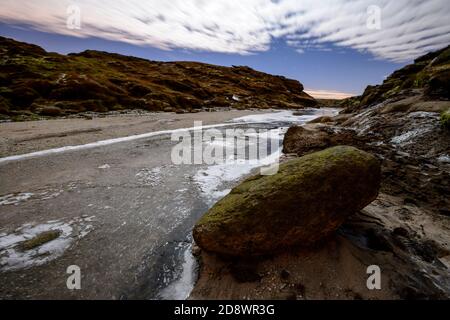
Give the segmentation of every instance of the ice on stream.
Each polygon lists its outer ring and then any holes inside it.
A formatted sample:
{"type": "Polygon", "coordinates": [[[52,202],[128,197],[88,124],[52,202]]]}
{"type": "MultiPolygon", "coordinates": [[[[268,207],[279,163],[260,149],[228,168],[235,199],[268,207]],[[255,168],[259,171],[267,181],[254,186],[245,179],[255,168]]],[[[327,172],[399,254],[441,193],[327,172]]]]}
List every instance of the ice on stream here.
{"type": "Polygon", "coordinates": [[[3,205],[18,205],[18,204],[31,198],[34,194],[32,193],[14,193],[16,194],[11,194],[5,195],[0,197],[0,206],[3,205]]]}
{"type": "Polygon", "coordinates": [[[240,123],[238,122],[249,123],[274,123],[283,122],[295,124],[303,124],[316,118],[323,116],[334,116],[338,114],[337,109],[329,108],[323,108],[321,109],[306,109],[300,110],[295,112],[291,110],[286,110],[275,112],[259,114],[255,114],[241,117],[231,120],[231,122],[240,123]]]}
{"type": "Polygon", "coordinates": [[[71,245],[76,240],[85,237],[93,228],[92,223],[94,217],[84,217],[65,222],[58,220],[48,221],[42,224],[28,223],[23,225],[10,233],[4,232],[0,233],[0,271],[7,271],[23,269],[44,264],[61,256],[71,245]],[[58,237],[41,245],[29,250],[24,250],[20,248],[20,244],[41,234],[49,231],[57,231],[60,233],[58,237]]]}
{"type": "MultiPolygon", "coordinates": [[[[228,159],[222,163],[215,164],[199,170],[195,175],[193,179],[198,186],[203,197],[209,206],[229,193],[236,182],[252,172],[253,170],[262,166],[267,166],[271,164],[278,163],[279,159],[282,154],[282,142],[288,126],[291,124],[303,124],[316,118],[325,115],[332,116],[337,114],[337,109],[313,109],[304,111],[304,114],[294,115],[294,111],[284,111],[253,115],[237,118],[231,121],[234,123],[282,123],[287,125],[270,130],[268,134],[262,137],[266,139],[275,141],[278,147],[273,150],[266,157],[250,161],[245,159],[235,159],[235,153],[230,153],[233,159],[228,159]]],[[[173,299],[180,300],[187,299],[195,284],[196,268],[196,261],[191,252],[192,246],[192,242],[180,244],[183,254],[181,258],[181,267],[178,274],[173,281],[173,274],[162,280],[167,286],[159,293],[159,297],[163,299],[173,299]]],[[[234,136],[232,140],[226,138],[209,141],[202,141],[205,145],[222,147],[225,150],[224,154],[230,154],[225,151],[227,150],[235,148],[234,136]]],[[[251,136],[261,139],[261,133],[248,131],[240,138],[245,139],[251,136]]],[[[260,140],[251,139],[246,141],[255,141],[261,144],[260,140]]]]}
{"type": "Polygon", "coordinates": [[[442,163],[446,163],[450,164],[450,156],[447,154],[443,154],[441,155],[437,158],[438,163],[439,162],[442,163]]]}
{"type": "MultiPolygon", "coordinates": [[[[263,166],[268,166],[277,162],[282,153],[280,144],[286,131],[285,127],[271,130],[268,138],[275,141],[277,148],[272,153],[261,159],[236,159],[234,152],[230,159],[226,159],[223,163],[219,163],[198,171],[194,177],[194,181],[199,187],[203,195],[207,200],[209,206],[216,201],[228,194],[231,190],[229,186],[232,183],[251,173],[253,169],[263,166]]],[[[234,138],[206,142],[206,143],[222,146],[226,149],[233,151],[234,147],[234,138]]],[[[259,133],[251,133],[256,136],[255,138],[259,137],[259,133]]],[[[255,139],[252,141],[259,141],[255,139]]]]}
{"type": "Polygon", "coordinates": [[[154,168],[144,168],[139,171],[136,175],[136,177],[141,184],[146,186],[150,186],[154,187],[160,184],[162,180],[162,173],[163,167],[156,167],[154,168]]]}
{"type": "Polygon", "coordinates": [[[196,275],[197,263],[195,258],[192,253],[192,243],[180,243],[177,248],[181,252],[183,253],[183,260],[181,268],[181,273],[177,279],[172,282],[169,276],[162,281],[168,285],[159,293],[159,298],[166,300],[186,300],[189,296],[194,287],[196,279],[196,275]]]}
{"type": "Polygon", "coordinates": [[[432,128],[424,127],[426,128],[419,128],[409,131],[406,132],[400,135],[393,137],[390,142],[393,144],[398,145],[406,145],[413,142],[414,140],[415,139],[432,130],[432,128]]]}
{"type": "Polygon", "coordinates": [[[38,191],[40,192],[24,192],[7,194],[7,195],[0,196],[0,206],[7,205],[13,205],[17,206],[22,204],[29,200],[36,200],[43,201],[52,199],[58,197],[65,191],[61,189],[48,188],[50,189],[38,191]]]}
{"type": "MultiPolygon", "coordinates": [[[[227,195],[230,191],[233,183],[250,174],[254,169],[269,166],[278,163],[279,159],[282,154],[282,142],[287,129],[290,124],[304,124],[318,117],[326,115],[332,116],[337,114],[337,109],[326,108],[322,109],[310,109],[302,110],[298,113],[288,110],[276,112],[250,115],[233,119],[232,122],[237,123],[284,123],[286,126],[270,130],[267,136],[263,135],[257,131],[253,133],[246,133],[244,136],[258,138],[257,142],[261,143],[261,139],[275,140],[278,147],[265,157],[257,159],[237,159],[233,156],[222,163],[211,165],[204,169],[199,170],[194,177],[194,181],[199,187],[202,193],[203,197],[207,199],[208,205],[211,205],[218,200],[227,195]]],[[[233,138],[210,141],[205,141],[206,144],[218,146],[222,146],[226,149],[235,148],[235,143],[233,138]]]]}

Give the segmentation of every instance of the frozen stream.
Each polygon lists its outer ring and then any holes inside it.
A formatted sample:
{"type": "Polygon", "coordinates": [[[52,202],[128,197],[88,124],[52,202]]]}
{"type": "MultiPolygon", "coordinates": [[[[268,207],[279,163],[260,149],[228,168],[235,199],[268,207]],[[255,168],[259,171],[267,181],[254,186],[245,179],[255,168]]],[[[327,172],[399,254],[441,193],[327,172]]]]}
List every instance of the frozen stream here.
{"type": "Polygon", "coordinates": [[[213,139],[202,136],[200,144],[203,150],[222,149],[225,155],[222,162],[190,164],[173,162],[172,153],[178,142],[170,140],[172,134],[194,134],[199,128],[170,130],[96,142],[90,144],[46,150],[35,153],[0,159],[0,298],[87,299],[187,299],[196,280],[196,262],[191,253],[192,242],[191,233],[193,225],[215,202],[225,195],[244,177],[276,162],[280,156],[283,137],[287,127],[293,124],[302,124],[322,115],[333,115],[338,111],[331,109],[307,109],[294,116],[292,111],[280,111],[243,117],[224,124],[205,126],[201,130],[213,129],[218,136],[213,139]],[[66,288],[67,267],[74,265],[80,267],[82,278],[82,290],[71,291],[66,288]],[[22,250],[20,244],[42,232],[53,232],[57,238],[30,250],[22,250]],[[256,146],[260,150],[268,150],[266,155],[255,159],[244,151],[256,146]],[[226,130],[240,129],[234,138],[225,135],[226,130]],[[239,140],[245,147],[234,147],[239,140]]]}
{"type": "MultiPolygon", "coordinates": [[[[258,138],[257,142],[261,143],[260,138],[274,140],[277,147],[269,151],[268,155],[255,161],[248,161],[248,156],[244,159],[240,159],[226,163],[211,165],[203,169],[198,170],[194,177],[194,181],[199,187],[205,200],[209,207],[221,198],[228,194],[236,183],[256,169],[262,166],[266,166],[277,162],[282,154],[282,143],[285,133],[290,125],[296,124],[301,125],[306,123],[320,116],[337,114],[337,109],[309,109],[304,111],[302,115],[296,115],[291,111],[284,111],[265,114],[252,115],[234,119],[232,122],[237,123],[247,123],[259,129],[263,128],[269,130],[267,135],[256,134],[258,138]]],[[[179,260],[176,266],[172,266],[172,273],[170,277],[165,278],[166,286],[160,292],[157,297],[164,299],[187,299],[195,284],[197,263],[191,252],[192,245],[190,233],[186,242],[177,249],[177,253],[179,260]]],[[[237,146],[229,139],[223,139],[215,142],[204,141],[205,144],[220,144],[227,148],[234,148],[237,146]]],[[[244,134],[242,137],[249,136],[244,134]]]]}

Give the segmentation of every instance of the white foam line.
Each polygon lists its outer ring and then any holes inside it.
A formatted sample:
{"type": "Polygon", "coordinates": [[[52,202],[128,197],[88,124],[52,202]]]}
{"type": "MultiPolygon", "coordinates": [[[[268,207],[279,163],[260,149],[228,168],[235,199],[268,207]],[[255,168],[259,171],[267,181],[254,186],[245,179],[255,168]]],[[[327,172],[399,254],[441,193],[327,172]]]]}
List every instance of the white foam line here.
{"type": "MultiPolygon", "coordinates": [[[[69,151],[81,150],[114,144],[122,142],[126,142],[160,135],[197,130],[240,125],[237,123],[228,123],[226,124],[220,124],[200,126],[193,127],[151,132],[142,134],[134,135],[118,138],[103,140],[91,143],[81,145],[69,146],[44,150],[20,155],[16,155],[2,158],[0,158],[0,164],[13,161],[18,161],[26,159],[31,158],[66,152],[69,151]]],[[[251,124],[256,124],[261,122],[255,122],[251,124]]]]}

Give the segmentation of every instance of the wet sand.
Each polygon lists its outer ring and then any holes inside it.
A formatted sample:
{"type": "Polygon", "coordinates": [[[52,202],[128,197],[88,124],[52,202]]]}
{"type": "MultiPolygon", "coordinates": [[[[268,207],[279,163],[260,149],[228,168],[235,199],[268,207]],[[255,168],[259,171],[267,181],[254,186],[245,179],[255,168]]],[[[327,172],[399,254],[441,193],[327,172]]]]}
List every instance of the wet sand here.
{"type": "Polygon", "coordinates": [[[271,110],[231,110],[229,111],[205,112],[183,114],[167,113],[149,113],[145,115],[137,115],[127,114],[114,116],[96,117],[91,120],[81,118],[71,119],[61,119],[19,122],[0,123],[0,157],[4,157],[71,145],[78,145],[103,140],[163,130],[194,127],[194,121],[202,121],[204,125],[222,123],[234,118],[256,113],[267,113],[271,110]]]}
{"type": "MultiPolygon", "coordinates": [[[[169,134],[162,134],[89,148],[84,148],[0,162],[0,299],[143,299],[186,298],[193,284],[194,268],[189,269],[186,286],[170,285],[185,273],[186,253],[191,242],[190,236],[193,225],[210,206],[209,192],[204,191],[204,181],[198,178],[209,174],[214,178],[215,170],[205,172],[207,164],[173,164],[171,153],[176,142],[171,141],[169,134]],[[19,243],[47,231],[59,231],[58,238],[24,252],[20,250],[19,243]],[[82,290],[67,289],[67,266],[78,265],[82,275],[82,290]]],[[[241,117],[255,111],[231,111],[222,113],[174,114],[158,114],[133,118],[127,122],[122,117],[91,120],[60,120],[37,122],[2,124],[2,130],[9,126],[9,137],[29,139],[23,143],[33,151],[71,144],[81,144],[81,137],[96,141],[116,137],[194,126],[194,120],[203,120],[206,125],[241,117]],[[99,137],[91,131],[80,134],[69,133],[75,130],[92,130],[103,124],[99,137]],[[32,140],[45,133],[47,138],[32,140]]],[[[229,185],[219,185],[217,190],[221,191],[229,185]]],[[[226,180],[231,185],[238,181],[226,180]]],[[[274,128],[270,122],[267,127],[274,128]]]]}

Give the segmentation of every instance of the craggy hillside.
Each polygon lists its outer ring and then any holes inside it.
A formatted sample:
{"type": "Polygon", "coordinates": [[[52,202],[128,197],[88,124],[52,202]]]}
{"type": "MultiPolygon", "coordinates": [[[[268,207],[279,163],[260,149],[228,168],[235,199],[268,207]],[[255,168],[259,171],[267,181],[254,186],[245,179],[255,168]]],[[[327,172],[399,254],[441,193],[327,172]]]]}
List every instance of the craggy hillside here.
{"type": "Polygon", "coordinates": [[[341,106],[345,108],[347,113],[353,112],[376,103],[379,103],[392,98],[398,99],[404,97],[418,95],[422,95],[422,100],[448,100],[450,97],[450,46],[437,51],[429,53],[416,59],[413,63],[392,73],[381,85],[371,86],[367,86],[363,94],[360,96],[347,99],[342,102],[341,106]]]}
{"type": "Polygon", "coordinates": [[[134,109],[143,109],[153,111],[193,111],[204,108],[229,106],[239,108],[301,108],[315,105],[316,101],[304,92],[300,82],[280,76],[274,76],[241,66],[225,67],[193,62],[160,62],[97,51],[87,51],[76,54],[62,55],[55,53],[49,53],[40,47],[0,37],[0,115],[11,117],[38,114],[51,116],[89,111],[102,112],[111,110],[134,109]]]}

